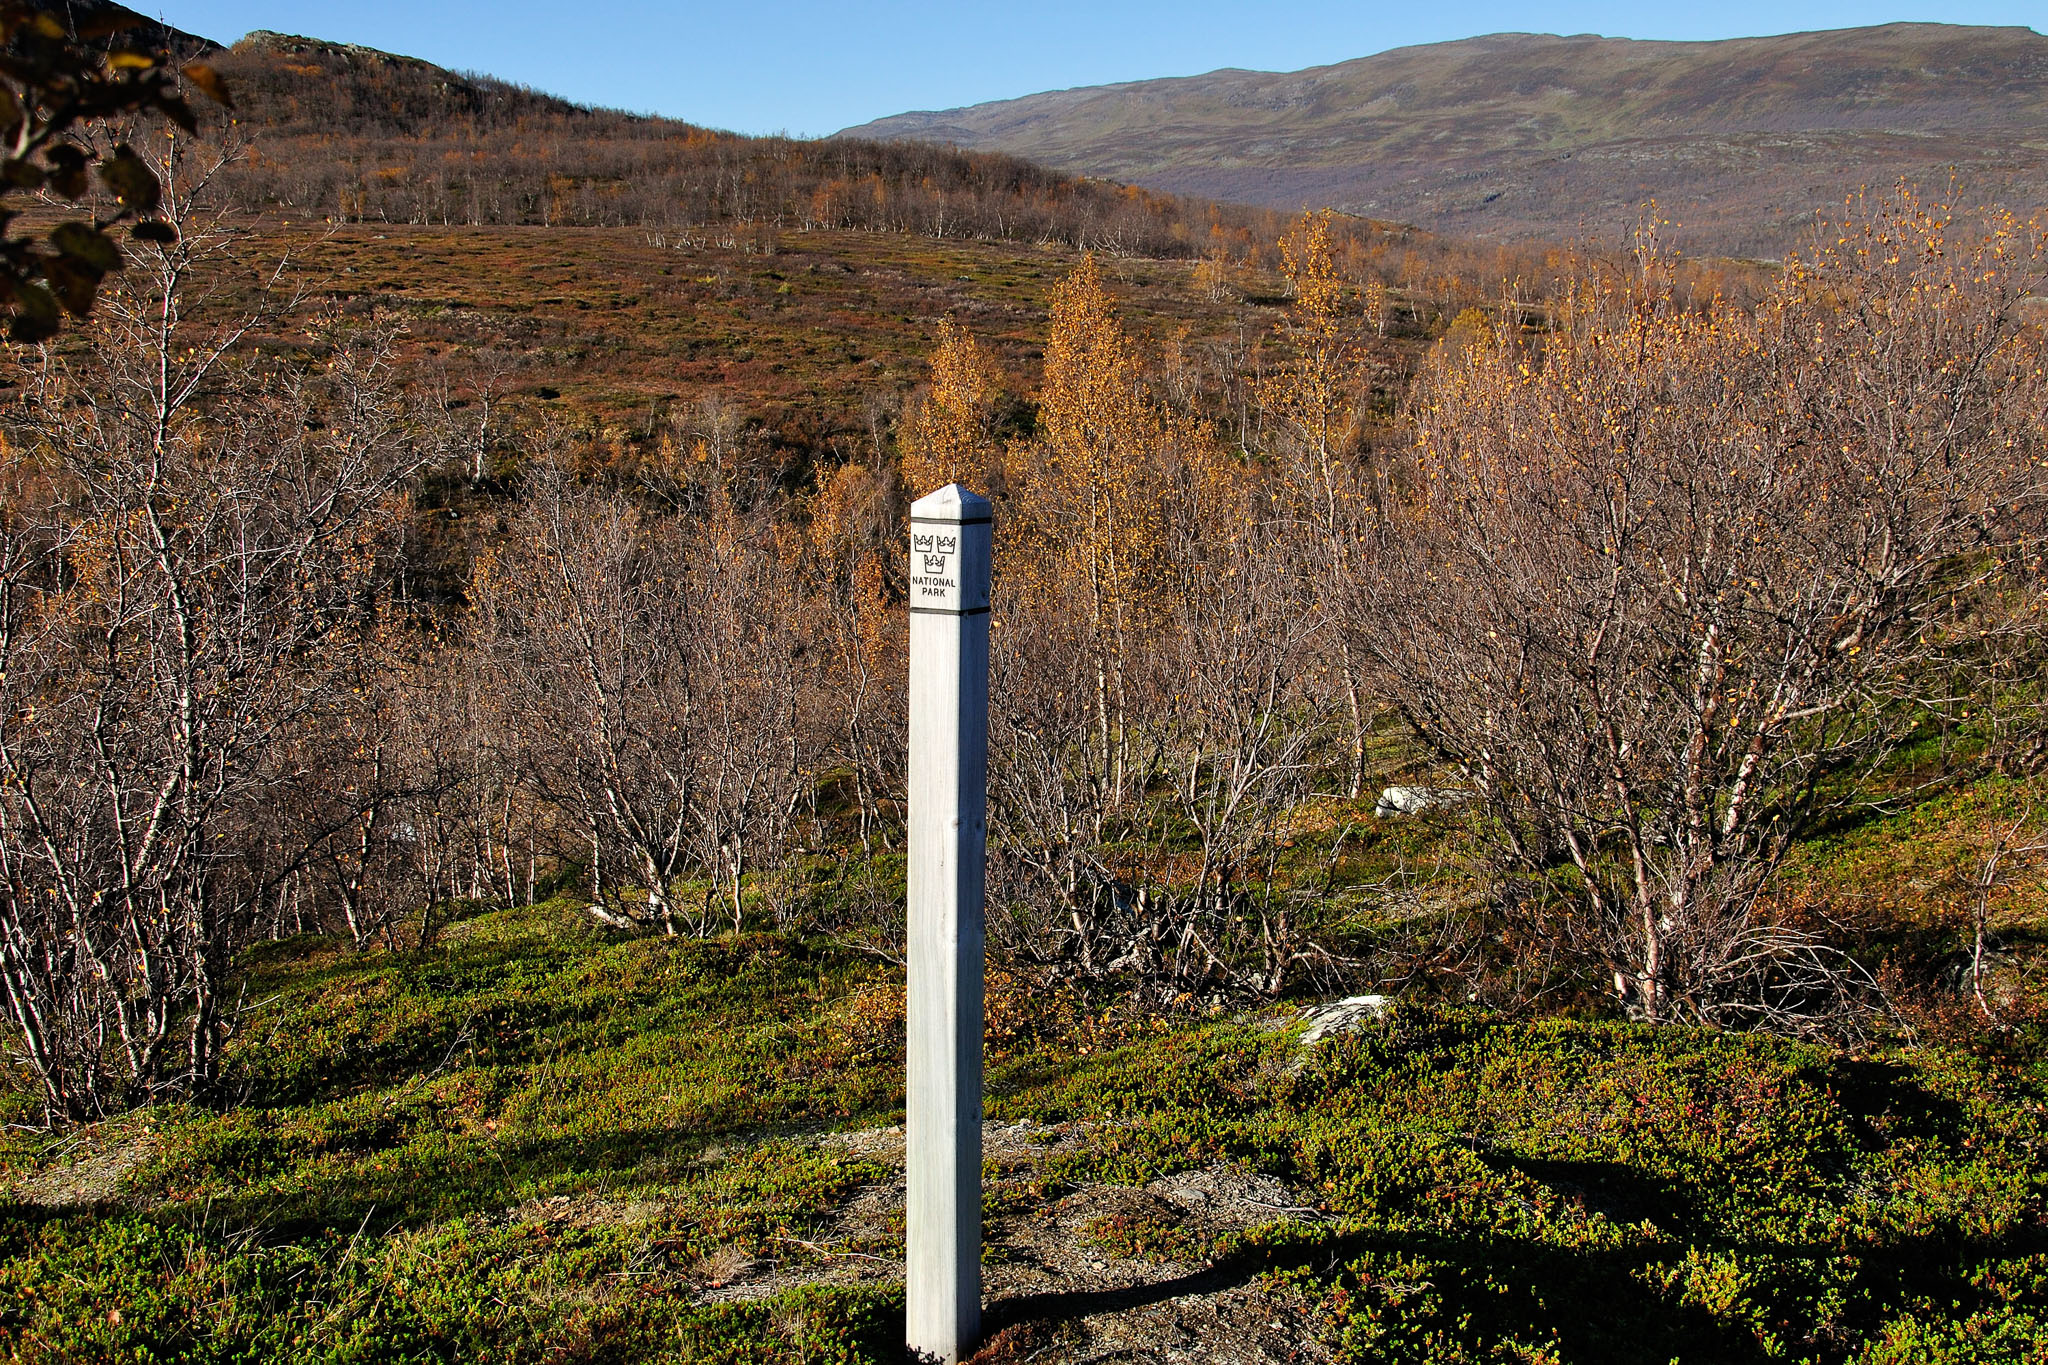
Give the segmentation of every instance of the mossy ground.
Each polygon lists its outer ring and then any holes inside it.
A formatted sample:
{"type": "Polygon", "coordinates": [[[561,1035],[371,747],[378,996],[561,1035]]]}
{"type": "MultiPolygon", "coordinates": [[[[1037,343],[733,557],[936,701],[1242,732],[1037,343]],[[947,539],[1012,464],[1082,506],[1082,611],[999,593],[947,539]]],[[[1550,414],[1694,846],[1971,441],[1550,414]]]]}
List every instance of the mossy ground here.
{"type": "MultiPolygon", "coordinates": [[[[1902,1044],[1856,1055],[1766,1036],[1413,1009],[1302,1053],[1289,1015],[1112,1023],[1009,994],[998,981],[989,1086],[991,1121],[1041,1135],[990,1161],[991,1322],[1016,1358],[1088,1359],[1122,1313],[1263,1304],[1306,1360],[1615,1362],[2048,1360],[2048,1170],[2041,1161],[2048,1066],[2018,1043],[1997,1057],[1959,1047],[1902,1044]],[[1267,1182],[1254,1220],[1186,1218],[1168,1196],[1216,1176],[1267,1182]],[[1046,1259],[1058,1210],[1077,1229],[1069,1260],[1046,1259]],[[1035,1257],[1031,1294],[1008,1265],[1035,1257]]],[[[19,1134],[5,1153],[20,1198],[0,1213],[0,1345],[14,1361],[888,1361],[900,1355],[900,1221],[887,1202],[897,1158],[866,1138],[900,1121],[901,985],[897,969],[824,941],[760,935],[709,941],[612,938],[563,901],[473,915],[426,953],[358,955],[315,939],[270,946],[246,966],[250,1014],[234,1045],[232,1108],[152,1107],[62,1139],[19,1134]]]]}

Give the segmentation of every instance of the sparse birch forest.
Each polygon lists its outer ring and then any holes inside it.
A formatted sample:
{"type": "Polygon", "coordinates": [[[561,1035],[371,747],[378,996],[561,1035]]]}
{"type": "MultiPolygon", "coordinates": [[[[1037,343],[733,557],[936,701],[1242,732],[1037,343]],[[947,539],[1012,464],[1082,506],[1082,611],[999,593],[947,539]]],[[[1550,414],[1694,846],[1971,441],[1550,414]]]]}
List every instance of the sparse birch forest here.
{"type": "Polygon", "coordinates": [[[957,479],[996,504],[989,787],[988,1360],[2048,1362],[2048,645],[2048,226],[1904,185],[1856,198],[1784,263],[1690,261],[1649,205],[1631,248],[1494,249],[1321,211],[1288,218],[1073,179],[1007,158],[907,145],[745,138],[594,110],[378,53],[265,35],[184,74],[233,110],[150,118],[175,81],[66,130],[67,160],[5,189],[15,328],[0,393],[0,1346],[9,1361],[872,1361],[900,1359],[907,503],[957,479]]]}

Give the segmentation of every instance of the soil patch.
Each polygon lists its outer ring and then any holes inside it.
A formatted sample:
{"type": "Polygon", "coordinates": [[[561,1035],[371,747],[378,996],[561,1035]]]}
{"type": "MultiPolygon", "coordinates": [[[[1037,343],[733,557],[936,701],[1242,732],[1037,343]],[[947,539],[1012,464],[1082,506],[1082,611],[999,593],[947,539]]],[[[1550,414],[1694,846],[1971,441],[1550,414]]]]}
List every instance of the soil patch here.
{"type": "Polygon", "coordinates": [[[47,1167],[18,1178],[11,1193],[20,1202],[54,1209],[83,1208],[109,1203],[125,1195],[130,1178],[158,1152],[162,1143],[154,1133],[140,1133],[88,1151],[69,1164],[47,1167]]]}
{"type": "MultiPolygon", "coordinates": [[[[1229,1362],[1251,1365],[1329,1361],[1332,1357],[1298,1295],[1202,1259],[1198,1250],[1215,1236],[1310,1213],[1283,1183],[1270,1176],[1220,1164],[1183,1172],[1139,1188],[1093,1184],[1040,1202],[1028,1198],[1031,1173],[1049,1158],[1087,1144],[1093,1125],[1025,1123],[984,1125],[984,1155],[998,1173],[997,1197],[985,1227],[984,1289],[989,1340],[979,1359],[990,1365],[1005,1361],[1166,1363],[1229,1362]]],[[[860,1186],[785,1263],[757,1262],[748,1272],[704,1292],[706,1301],[766,1298],[802,1284],[899,1284],[901,1261],[866,1249],[901,1245],[904,1199],[902,1130],[889,1128],[828,1135],[819,1145],[892,1168],[893,1178],[860,1186]]]]}

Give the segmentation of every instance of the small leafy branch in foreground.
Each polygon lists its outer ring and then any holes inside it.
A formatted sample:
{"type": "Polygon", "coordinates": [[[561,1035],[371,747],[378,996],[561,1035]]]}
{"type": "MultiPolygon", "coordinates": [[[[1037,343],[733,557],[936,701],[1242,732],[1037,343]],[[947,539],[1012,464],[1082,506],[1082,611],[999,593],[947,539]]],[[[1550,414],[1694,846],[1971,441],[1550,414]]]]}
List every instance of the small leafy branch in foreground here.
{"type": "Polygon", "coordinates": [[[217,103],[230,104],[227,86],[210,66],[196,62],[175,69],[166,53],[91,46],[140,22],[132,15],[104,19],[72,33],[48,13],[26,3],[0,4],[0,275],[0,308],[13,340],[32,343],[56,334],[64,316],[86,317],[103,277],[124,267],[123,255],[109,230],[127,221],[134,239],[162,244],[176,241],[175,228],[154,216],[163,191],[154,170],[124,142],[98,153],[73,134],[86,125],[138,113],[159,113],[189,133],[198,129],[192,110],[179,91],[180,74],[217,103]],[[88,220],[68,218],[43,232],[15,230],[26,209],[15,195],[40,193],[74,205],[89,195],[94,171],[112,198],[112,207],[88,220]]]}

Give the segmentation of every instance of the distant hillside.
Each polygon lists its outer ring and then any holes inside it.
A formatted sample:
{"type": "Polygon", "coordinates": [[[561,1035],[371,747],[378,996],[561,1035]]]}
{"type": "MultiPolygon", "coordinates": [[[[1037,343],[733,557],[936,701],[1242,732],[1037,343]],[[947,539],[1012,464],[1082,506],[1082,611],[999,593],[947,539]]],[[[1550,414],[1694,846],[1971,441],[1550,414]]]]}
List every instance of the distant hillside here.
{"type": "Polygon", "coordinates": [[[1244,251],[1275,238],[1281,223],[1269,210],[1185,202],[1182,198],[1089,181],[1008,156],[931,146],[745,137],[672,120],[582,106],[527,87],[366,47],[258,30],[229,46],[161,23],[111,0],[28,0],[90,41],[114,47],[161,47],[185,57],[203,54],[226,78],[236,100],[232,160],[213,181],[235,207],[299,220],[452,226],[521,225],[773,230],[822,227],[1073,245],[1120,255],[1190,256],[1213,243],[1219,228],[1244,251]]]}
{"type": "MultiPolygon", "coordinates": [[[[1049,168],[1025,158],[928,142],[743,136],[673,120],[581,105],[525,86],[367,47],[259,29],[228,46],[151,21],[109,0],[33,0],[83,32],[103,30],[109,18],[132,21],[109,42],[204,54],[234,91],[235,119],[214,121],[208,135],[233,143],[234,154],[211,182],[230,207],[288,221],[447,227],[509,226],[643,228],[663,237],[761,249],[780,231],[846,230],[1069,247],[1125,257],[1228,259],[1242,266],[1269,266],[1292,211],[1162,192],[1049,168]]],[[[1336,234],[1359,259],[1383,260],[1391,248],[1409,286],[1495,269],[1494,252],[1368,217],[1338,223],[1336,234]]]]}
{"type": "Polygon", "coordinates": [[[1612,239],[1635,221],[1641,202],[1655,198],[1691,248],[1773,256],[1795,242],[1814,216],[1863,184],[1885,185],[1902,176],[1944,188],[1953,173],[1969,193],[2024,208],[2048,203],[2048,39],[2027,29],[1900,24],[1765,38],[1693,43],[1509,34],[1397,50],[1335,65],[1282,74],[1238,70],[1048,93],[942,112],[900,114],[847,130],[842,136],[919,139],[1008,152],[1074,172],[1111,177],[1161,190],[1293,209],[1319,204],[1469,236],[1554,239],[1585,232],[1612,239]]]}
{"type": "Polygon", "coordinates": [[[1120,255],[1191,256],[1212,243],[1217,227],[1242,244],[1273,241],[1283,224],[1271,210],[1219,206],[1072,176],[1009,155],[916,144],[745,137],[675,121],[577,105],[525,87],[373,49],[257,31],[211,59],[236,93],[239,135],[249,148],[220,180],[239,207],[300,219],[452,226],[523,225],[759,230],[837,228],[1068,244],[1120,255]]]}

